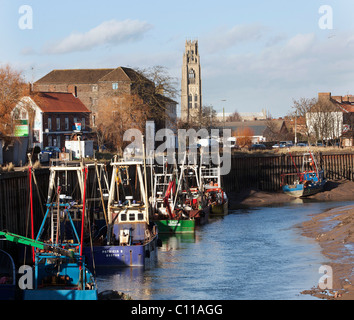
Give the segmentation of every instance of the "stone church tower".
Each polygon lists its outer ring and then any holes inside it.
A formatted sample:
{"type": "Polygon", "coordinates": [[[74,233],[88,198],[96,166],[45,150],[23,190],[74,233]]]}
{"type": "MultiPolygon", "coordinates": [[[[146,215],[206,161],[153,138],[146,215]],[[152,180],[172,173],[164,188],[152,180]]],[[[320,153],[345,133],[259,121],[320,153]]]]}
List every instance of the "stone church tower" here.
{"type": "Polygon", "coordinates": [[[186,41],[185,48],[185,52],[183,58],[182,74],[181,95],[181,117],[182,121],[190,122],[191,121],[196,120],[200,117],[202,109],[202,98],[201,75],[200,59],[198,47],[198,40],[192,41],[186,41]]]}

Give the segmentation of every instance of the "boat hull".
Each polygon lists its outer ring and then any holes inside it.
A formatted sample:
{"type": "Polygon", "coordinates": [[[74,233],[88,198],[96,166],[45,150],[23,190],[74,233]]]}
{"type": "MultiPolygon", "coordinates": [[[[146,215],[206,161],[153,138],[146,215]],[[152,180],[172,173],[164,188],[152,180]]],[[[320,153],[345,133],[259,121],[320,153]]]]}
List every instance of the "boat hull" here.
{"type": "Polygon", "coordinates": [[[327,182],[325,180],[324,182],[304,187],[304,184],[290,185],[284,185],[282,189],[284,193],[297,198],[307,197],[318,193],[322,191],[323,191],[324,184],[327,182]]]}
{"type": "Polygon", "coordinates": [[[92,246],[92,252],[90,247],[84,247],[84,254],[86,258],[88,267],[92,268],[94,264],[97,267],[145,267],[150,265],[157,261],[158,253],[158,246],[157,241],[158,239],[156,235],[151,241],[141,245],[128,245],[124,246],[120,245],[98,246],[92,246]],[[94,258],[92,260],[92,253],[94,258]]]}
{"type": "Polygon", "coordinates": [[[211,205],[211,215],[216,216],[223,216],[228,214],[228,201],[227,201],[222,204],[219,204],[211,205]]]}
{"type": "Polygon", "coordinates": [[[303,196],[304,188],[303,184],[298,184],[294,185],[284,185],[282,188],[282,189],[284,193],[293,197],[298,198],[303,196]]]}
{"type": "Polygon", "coordinates": [[[64,290],[57,289],[53,290],[47,289],[39,289],[35,290],[23,290],[23,300],[80,300],[98,300],[98,295],[97,290],[68,290],[62,289],[64,290]]]}
{"type": "Polygon", "coordinates": [[[155,222],[157,226],[159,234],[165,234],[184,233],[194,233],[195,231],[195,221],[193,220],[157,220],[155,222]]]}
{"type": "Polygon", "coordinates": [[[209,218],[211,211],[211,206],[209,205],[202,209],[196,210],[191,210],[189,215],[195,219],[196,226],[201,226],[206,224],[209,222],[209,218]]]}

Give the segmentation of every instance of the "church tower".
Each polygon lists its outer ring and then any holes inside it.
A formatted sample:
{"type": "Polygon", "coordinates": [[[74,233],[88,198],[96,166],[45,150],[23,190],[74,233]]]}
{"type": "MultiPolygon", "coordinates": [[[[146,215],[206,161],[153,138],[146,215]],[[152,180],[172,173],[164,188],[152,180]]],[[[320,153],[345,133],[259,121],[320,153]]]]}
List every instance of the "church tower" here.
{"type": "Polygon", "coordinates": [[[186,122],[195,121],[200,117],[202,109],[202,96],[201,77],[200,56],[199,58],[198,41],[196,40],[192,41],[188,40],[190,41],[186,41],[185,48],[185,52],[183,58],[182,74],[181,95],[181,119],[186,122]]]}

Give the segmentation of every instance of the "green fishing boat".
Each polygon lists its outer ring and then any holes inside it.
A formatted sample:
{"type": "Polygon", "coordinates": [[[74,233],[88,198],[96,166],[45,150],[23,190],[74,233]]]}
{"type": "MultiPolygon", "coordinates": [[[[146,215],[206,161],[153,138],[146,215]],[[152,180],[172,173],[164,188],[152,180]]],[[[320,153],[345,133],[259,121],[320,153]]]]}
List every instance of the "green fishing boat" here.
{"type": "Polygon", "coordinates": [[[158,167],[155,165],[155,172],[151,172],[154,178],[154,183],[152,199],[151,203],[153,208],[153,221],[157,224],[159,234],[188,233],[194,233],[196,225],[202,225],[207,223],[211,208],[200,190],[200,186],[198,174],[198,165],[186,165],[186,153],[179,171],[176,166],[169,170],[167,162],[161,167],[159,172],[157,172],[158,167]]]}
{"type": "Polygon", "coordinates": [[[195,231],[195,220],[190,219],[186,220],[173,220],[169,219],[167,220],[156,220],[155,222],[158,228],[159,233],[164,234],[187,233],[194,233],[195,231]]]}

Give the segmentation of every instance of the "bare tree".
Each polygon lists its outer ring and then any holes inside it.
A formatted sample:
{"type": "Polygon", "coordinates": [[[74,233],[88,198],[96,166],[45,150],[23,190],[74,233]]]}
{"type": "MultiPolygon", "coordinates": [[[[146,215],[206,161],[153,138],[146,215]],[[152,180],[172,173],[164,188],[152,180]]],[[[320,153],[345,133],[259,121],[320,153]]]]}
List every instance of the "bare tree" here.
{"type": "Polygon", "coordinates": [[[291,117],[297,116],[300,117],[306,117],[306,114],[311,111],[311,110],[316,103],[317,103],[317,99],[315,98],[301,98],[298,100],[293,99],[293,105],[292,107],[293,111],[288,115],[291,117]]]}
{"type": "Polygon", "coordinates": [[[317,98],[303,98],[303,97],[298,100],[293,99],[293,103],[292,110],[288,115],[289,118],[296,118],[297,120],[297,133],[299,133],[299,123],[304,123],[304,124],[301,128],[301,132],[304,137],[309,142],[311,130],[307,124],[306,117],[306,116],[311,110],[317,102],[317,98]]]}
{"type": "Polygon", "coordinates": [[[135,68],[137,75],[134,80],[133,92],[137,94],[142,98],[144,102],[150,106],[152,115],[154,115],[154,119],[158,127],[163,127],[167,120],[171,120],[170,115],[172,110],[169,109],[170,102],[178,98],[179,94],[177,83],[177,79],[169,75],[169,74],[166,68],[160,65],[149,68],[141,69],[135,68]]]}
{"type": "Polygon", "coordinates": [[[236,111],[234,112],[226,118],[226,122],[237,122],[242,120],[242,119],[238,112],[236,111]]]}
{"type": "Polygon", "coordinates": [[[20,100],[24,95],[29,93],[29,87],[26,83],[22,76],[21,72],[15,70],[8,65],[0,68],[0,132],[4,135],[12,135],[14,127],[13,126],[12,111],[20,100]]]}
{"type": "Polygon", "coordinates": [[[312,135],[316,138],[316,141],[322,140],[323,142],[327,140],[332,140],[337,138],[341,135],[342,131],[343,117],[343,113],[336,105],[332,100],[320,99],[316,103],[307,114],[307,124],[309,132],[312,135]]]}
{"type": "Polygon", "coordinates": [[[197,115],[190,115],[190,118],[188,122],[187,121],[185,122],[181,120],[178,121],[177,127],[181,129],[187,129],[192,128],[196,129],[205,128],[209,130],[215,127],[219,122],[217,117],[217,113],[213,106],[209,105],[210,106],[203,106],[201,112],[197,115]]]}
{"type": "Polygon", "coordinates": [[[151,108],[137,95],[124,94],[124,95],[109,97],[102,101],[98,106],[97,127],[97,137],[100,150],[105,143],[109,145],[121,154],[124,148],[125,144],[123,140],[123,136],[126,131],[133,128],[138,129],[142,132],[144,132],[146,120],[151,116],[151,108]]]}

